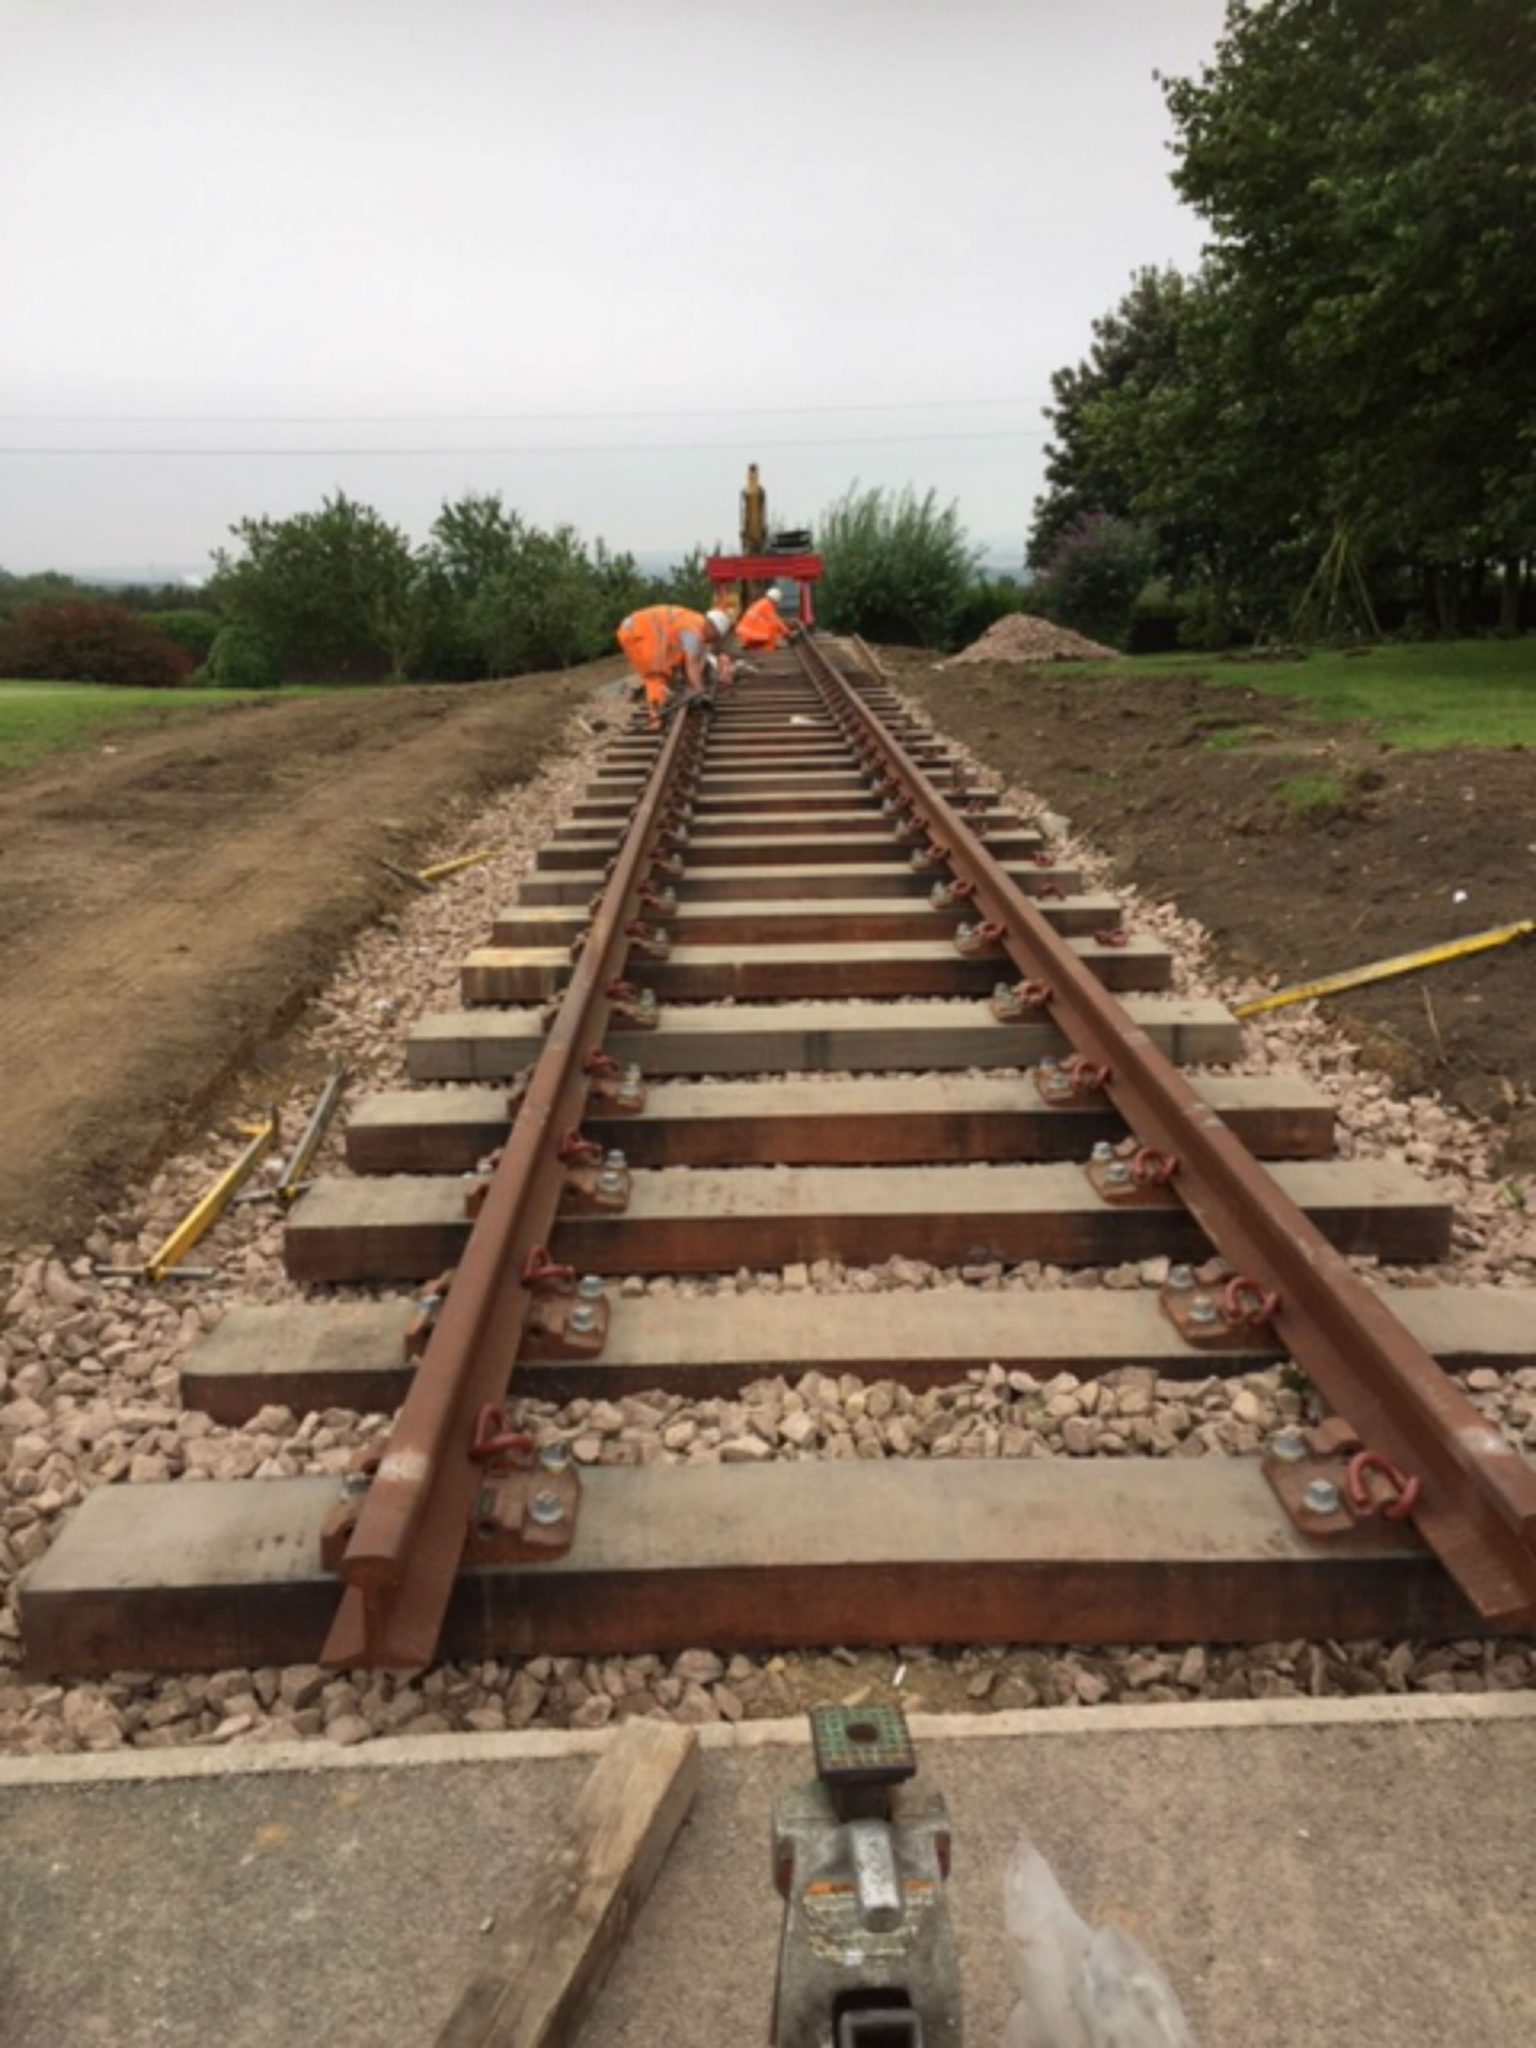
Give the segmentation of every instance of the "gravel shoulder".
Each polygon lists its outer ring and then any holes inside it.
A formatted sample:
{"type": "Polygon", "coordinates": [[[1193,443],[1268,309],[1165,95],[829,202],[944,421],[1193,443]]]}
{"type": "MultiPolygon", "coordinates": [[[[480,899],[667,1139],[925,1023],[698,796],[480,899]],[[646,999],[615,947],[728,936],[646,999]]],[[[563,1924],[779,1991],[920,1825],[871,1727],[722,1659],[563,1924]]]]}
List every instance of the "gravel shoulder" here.
{"type": "Polygon", "coordinates": [[[0,1241],[79,1232],[114,1199],[127,1177],[153,1167],[218,1101],[231,1075],[271,1055],[275,1037],[327,978],[347,937],[397,904],[403,889],[377,861],[411,862],[452,837],[488,790],[525,780],[559,741],[572,712],[615,667],[607,662],[580,671],[479,686],[415,687],[323,699],[240,704],[49,763],[0,787],[0,1102],[0,1241]]]}

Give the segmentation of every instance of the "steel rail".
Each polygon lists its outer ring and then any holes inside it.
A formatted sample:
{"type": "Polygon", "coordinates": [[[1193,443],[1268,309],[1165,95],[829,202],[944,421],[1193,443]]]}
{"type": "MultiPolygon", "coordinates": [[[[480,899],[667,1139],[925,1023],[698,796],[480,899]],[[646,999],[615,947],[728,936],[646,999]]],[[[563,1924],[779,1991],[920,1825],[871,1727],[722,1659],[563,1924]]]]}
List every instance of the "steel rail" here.
{"type": "Polygon", "coordinates": [[[1329,1403],[1371,1449],[1385,1454],[1421,1482],[1411,1519],[1477,1611],[1490,1622],[1518,1623],[1536,1616],[1536,1475],[1297,1207],[1076,955],[815,640],[802,637],[796,647],[829,712],[871,770],[892,780],[935,855],[973,889],[977,914],[999,928],[998,943],[1077,1051],[1106,1073],[1102,1088],[1137,1139],[1177,1161],[1168,1193],[1182,1200],[1221,1256],[1279,1298],[1271,1320],[1282,1343],[1329,1403]]]}
{"type": "Polygon", "coordinates": [[[703,720],[684,713],[671,721],[529,1082],[446,1299],[358,1514],[340,1568],[346,1586],[321,1653],[326,1665],[411,1670],[431,1662],[450,1599],[482,1473],[470,1455],[475,1422],[485,1404],[502,1401],[511,1379],[534,1294],[523,1273],[529,1252],[548,1245],[568,1170],[558,1151],[562,1136],[579,1127],[592,1079],[585,1062],[602,1047],[631,942],[630,932],[673,806],[698,758],[703,720]]]}

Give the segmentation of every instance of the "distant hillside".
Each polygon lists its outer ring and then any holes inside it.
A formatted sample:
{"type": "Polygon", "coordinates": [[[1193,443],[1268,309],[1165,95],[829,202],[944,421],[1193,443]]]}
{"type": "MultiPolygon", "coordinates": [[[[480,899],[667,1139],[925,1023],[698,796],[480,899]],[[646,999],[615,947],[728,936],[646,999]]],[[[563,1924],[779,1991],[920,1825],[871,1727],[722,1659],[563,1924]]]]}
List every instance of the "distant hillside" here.
{"type": "Polygon", "coordinates": [[[82,568],[66,571],[78,581],[106,588],[176,585],[199,586],[211,575],[211,565],[199,569],[181,565],[147,565],[140,567],[82,568]]]}

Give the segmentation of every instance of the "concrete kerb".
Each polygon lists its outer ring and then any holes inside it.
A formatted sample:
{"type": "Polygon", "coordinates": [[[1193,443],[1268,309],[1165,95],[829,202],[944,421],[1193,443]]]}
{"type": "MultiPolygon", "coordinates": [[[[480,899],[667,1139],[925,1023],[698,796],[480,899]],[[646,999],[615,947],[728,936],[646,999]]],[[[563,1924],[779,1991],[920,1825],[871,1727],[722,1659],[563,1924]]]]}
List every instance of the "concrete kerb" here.
{"type": "MultiPolygon", "coordinates": [[[[1247,1701],[1208,1701],[1005,1710],[992,1713],[913,1714],[909,1726],[921,1744],[1074,1736],[1322,1729],[1342,1725],[1388,1729],[1446,1723],[1499,1723],[1536,1718],[1536,1690],[1490,1694],[1425,1694],[1247,1701]]],[[[557,1761],[601,1752],[613,1735],[609,1730],[539,1730],[391,1737],[343,1749],[315,1742],[0,1758],[0,1792],[33,1787],[212,1779],[261,1775],[557,1761]]],[[[806,1745],[805,1717],[703,1725],[698,1732],[705,1752],[738,1752],[806,1745]]]]}

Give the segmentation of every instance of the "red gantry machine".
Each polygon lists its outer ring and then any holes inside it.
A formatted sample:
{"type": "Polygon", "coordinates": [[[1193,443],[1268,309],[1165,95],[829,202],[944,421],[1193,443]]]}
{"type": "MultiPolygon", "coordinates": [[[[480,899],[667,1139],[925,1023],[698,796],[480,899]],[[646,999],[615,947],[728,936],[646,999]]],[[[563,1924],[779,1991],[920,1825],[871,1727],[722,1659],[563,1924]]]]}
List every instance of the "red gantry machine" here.
{"type": "Polygon", "coordinates": [[[814,624],[814,588],[823,573],[822,556],[812,551],[810,530],[787,530],[768,534],[767,501],[756,463],[751,463],[741,495],[741,554],[709,556],[705,568],[717,601],[734,610],[742,609],[773,584],[782,591],[781,614],[809,626],[814,624]]]}

